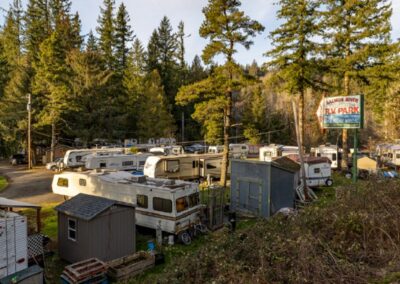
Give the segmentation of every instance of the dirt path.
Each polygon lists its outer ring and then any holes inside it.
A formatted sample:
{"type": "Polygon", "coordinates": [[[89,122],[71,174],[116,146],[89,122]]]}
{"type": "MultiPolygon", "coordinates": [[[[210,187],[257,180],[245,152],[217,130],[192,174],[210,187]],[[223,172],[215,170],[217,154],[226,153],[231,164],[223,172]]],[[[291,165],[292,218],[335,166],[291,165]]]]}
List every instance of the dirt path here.
{"type": "Polygon", "coordinates": [[[13,166],[8,163],[8,161],[0,161],[0,174],[7,177],[9,183],[8,187],[1,192],[0,196],[3,197],[23,201],[35,204],[41,204],[59,202],[63,201],[62,196],[53,194],[51,190],[51,184],[53,176],[53,172],[47,170],[43,167],[35,168],[31,170],[27,170],[25,165],[17,166],[13,166]]]}

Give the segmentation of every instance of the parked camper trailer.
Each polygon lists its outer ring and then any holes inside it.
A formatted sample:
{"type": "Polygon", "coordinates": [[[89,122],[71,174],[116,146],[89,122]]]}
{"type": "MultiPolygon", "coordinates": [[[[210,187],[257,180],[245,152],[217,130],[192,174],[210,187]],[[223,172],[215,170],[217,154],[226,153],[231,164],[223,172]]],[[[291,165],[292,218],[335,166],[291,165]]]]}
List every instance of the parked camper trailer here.
{"type": "Polygon", "coordinates": [[[385,155],[384,153],[384,158],[383,162],[388,165],[391,166],[397,167],[400,166],[400,145],[398,144],[393,144],[389,146],[388,146],[385,155]]]}
{"type": "MultiPolygon", "coordinates": [[[[331,186],[333,185],[331,165],[330,159],[326,157],[304,157],[304,166],[307,185],[310,187],[331,186]]],[[[288,157],[293,160],[300,164],[300,159],[298,155],[289,155],[288,157]]],[[[300,170],[300,176],[302,173],[300,170]]]]}
{"type": "Polygon", "coordinates": [[[157,156],[149,157],[146,161],[144,169],[144,175],[154,178],[165,178],[187,180],[199,180],[207,177],[207,175],[216,178],[220,177],[222,158],[222,154],[191,154],[189,155],[167,156],[157,156]]]}
{"type": "Polygon", "coordinates": [[[320,145],[320,146],[313,148],[311,148],[311,152],[312,156],[319,157],[326,157],[332,162],[331,167],[333,169],[337,169],[341,158],[341,154],[338,147],[335,145],[320,145]]]}
{"type": "MultiPolygon", "coordinates": [[[[229,144],[229,149],[230,157],[237,159],[238,158],[245,158],[248,156],[249,150],[249,146],[245,144],[229,144]]],[[[209,146],[208,149],[208,153],[213,154],[223,153],[224,147],[223,145],[219,145],[215,146],[209,146]]]]}
{"type": "Polygon", "coordinates": [[[154,179],[143,176],[138,177],[126,172],[119,171],[99,170],[81,172],[63,172],[54,176],[52,184],[53,193],[71,197],[81,193],[104,197],[106,198],[136,205],[136,224],[147,228],[156,229],[159,225],[162,231],[174,234],[182,233],[196,225],[200,224],[199,212],[202,206],[199,202],[199,194],[197,184],[178,180],[154,179]]]}
{"type": "Polygon", "coordinates": [[[122,154],[126,151],[125,150],[124,148],[108,148],[102,149],[95,148],[91,149],[80,149],[68,150],[65,154],[63,160],[63,167],[65,168],[69,168],[80,167],[85,165],[85,161],[84,157],[88,155],[96,153],[99,155],[108,155],[111,153],[118,153],[122,154]]]}
{"type": "Polygon", "coordinates": [[[286,156],[288,155],[299,154],[299,150],[297,146],[289,146],[273,144],[269,144],[271,145],[265,146],[260,148],[259,153],[259,160],[262,161],[266,161],[270,162],[274,158],[286,156]]]}
{"type": "Polygon", "coordinates": [[[115,170],[132,171],[143,171],[146,160],[149,156],[153,155],[149,153],[127,154],[116,154],[112,153],[108,155],[99,155],[95,153],[85,157],[85,168],[90,169],[98,169],[102,168],[115,170]]]}
{"type": "Polygon", "coordinates": [[[178,145],[174,145],[172,146],[163,146],[150,148],[149,152],[154,154],[157,155],[177,155],[184,154],[184,150],[182,146],[178,145]]]}

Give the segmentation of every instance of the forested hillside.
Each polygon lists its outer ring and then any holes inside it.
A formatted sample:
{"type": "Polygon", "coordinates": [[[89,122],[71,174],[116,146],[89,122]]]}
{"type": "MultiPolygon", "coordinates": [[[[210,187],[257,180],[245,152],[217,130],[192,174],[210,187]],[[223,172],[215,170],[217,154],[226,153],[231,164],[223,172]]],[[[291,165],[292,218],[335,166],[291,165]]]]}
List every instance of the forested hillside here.
{"type": "Polygon", "coordinates": [[[80,14],[71,10],[71,0],[28,0],[25,8],[19,0],[15,0],[8,8],[3,25],[0,30],[0,156],[26,148],[27,124],[27,95],[32,94],[33,128],[33,145],[49,147],[59,144],[73,144],[78,137],[83,145],[89,145],[96,137],[112,141],[134,138],[146,141],[150,138],[175,137],[180,141],[202,141],[220,144],[246,140],[256,144],[273,142],[288,144],[295,142],[290,101],[298,101],[303,141],[307,147],[323,142],[347,142],[347,133],[332,132],[320,133],[314,112],[322,96],[365,94],[367,107],[366,130],[362,134],[363,143],[400,138],[397,123],[400,112],[399,104],[400,92],[398,41],[390,38],[391,2],[386,0],[360,1],[328,0],[279,0],[277,17],[282,24],[264,40],[273,44],[273,48],[265,51],[265,62],[251,62],[247,65],[239,65],[235,59],[236,47],[242,45],[251,52],[252,41],[264,28],[265,23],[258,23],[244,14],[239,0],[210,0],[203,10],[204,21],[199,30],[200,35],[208,41],[204,50],[190,62],[185,62],[185,23],[181,22],[176,27],[172,26],[167,15],[162,18],[145,46],[136,34],[126,7],[123,3],[117,6],[114,0],[104,0],[99,10],[97,28],[88,34],[82,34],[80,14]],[[214,59],[220,55],[224,58],[221,62],[214,59]],[[182,134],[182,121],[186,130],[182,134]]]}

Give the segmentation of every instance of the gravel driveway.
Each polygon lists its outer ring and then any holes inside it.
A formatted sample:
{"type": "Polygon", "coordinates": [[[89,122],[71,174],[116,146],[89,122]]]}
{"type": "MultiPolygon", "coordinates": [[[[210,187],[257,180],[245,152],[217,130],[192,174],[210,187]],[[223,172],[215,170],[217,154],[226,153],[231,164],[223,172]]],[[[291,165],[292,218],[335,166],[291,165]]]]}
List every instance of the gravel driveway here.
{"type": "Polygon", "coordinates": [[[51,188],[51,184],[54,173],[45,169],[44,167],[36,167],[32,170],[28,170],[26,165],[11,166],[7,161],[0,161],[0,174],[7,177],[9,184],[7,188],[0,193],[1,198],[2,197],[8,198],[40,205],[48,203],[54,203],[64,201],[62,196],[53,194],[51,188]]]}

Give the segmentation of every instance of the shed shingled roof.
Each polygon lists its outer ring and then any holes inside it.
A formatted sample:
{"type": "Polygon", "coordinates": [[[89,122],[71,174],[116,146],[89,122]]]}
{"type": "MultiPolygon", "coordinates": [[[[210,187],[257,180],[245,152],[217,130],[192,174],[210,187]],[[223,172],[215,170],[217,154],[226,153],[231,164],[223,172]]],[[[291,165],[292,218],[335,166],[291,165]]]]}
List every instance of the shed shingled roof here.
{"type": "Polygon", "coordinates": [[[115,205],[130,207],[134,207],[134,205],[113,200],[97,196],[88,195],[84,194],[79,194],[74,197],[70,199],[55,207],[55,210],[70,216],[88,221],[92,220],[94,218],[98,215],[111,207],[115,205]]]}

